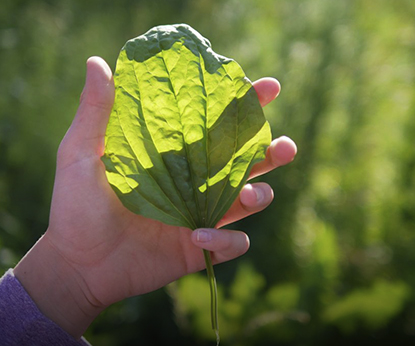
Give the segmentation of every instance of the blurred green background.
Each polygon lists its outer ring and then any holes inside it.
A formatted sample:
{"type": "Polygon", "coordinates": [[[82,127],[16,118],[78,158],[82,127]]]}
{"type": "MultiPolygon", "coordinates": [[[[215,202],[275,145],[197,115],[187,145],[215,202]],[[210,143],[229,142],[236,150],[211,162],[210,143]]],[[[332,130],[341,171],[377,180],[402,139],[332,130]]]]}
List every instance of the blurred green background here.
{"type": "MultiPolygon", "coordinates": [[[[299,152],[295,162],[262,178],[274,187],[276,199],[267,210],[229,227],[246,231],[251,239],[251,250],[240,259],[216,267],[219,289],[222,345],[407,345],[415,343],[415,145],[415,2],[411,0],[307,0],[89,0],[1,0],[0,9],[0,268],[2,272],[16,263],[46,229],[54,175],[55,155],[60,141],[72,120],[84,82],[86,59],[92,55],[102,56],[113,69],[119,51],[126,41],[159,24],[188,23],[210,40],[215,51],[238,61],[252,81],[266,75],[278,78],[283,86],[280,97],[264,109],[275,137],[285,134],[296,140],[299,152]]],[[[144,345],[213,345],[215,337],[210,328],[208,283],[203,273],[188,276],[159,291],[116,304],[101,315],[87,332],[86,337],[95,346],[144,345]]]]}

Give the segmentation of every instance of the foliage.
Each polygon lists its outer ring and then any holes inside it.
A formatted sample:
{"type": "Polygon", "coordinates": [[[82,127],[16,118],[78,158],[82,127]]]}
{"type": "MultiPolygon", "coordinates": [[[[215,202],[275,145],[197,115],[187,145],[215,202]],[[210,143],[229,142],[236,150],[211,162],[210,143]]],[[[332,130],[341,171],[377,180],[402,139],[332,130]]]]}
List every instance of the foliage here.
{"type": "Polygon", "coordinates": [[[128,41],[120,52],[114,77],[116,92],[115,101],[107,129],[104,160],[108,180],[125,206],[135,213],[173,225],[194,229],[202,227],[215,227],[237,197],[249,174],[251,167],[265,158],[265,151],[271,140],[270,128],[264,117],[256,92],[239,65],[235,61],[214,53],[209,42],[189,26],[181,24],[155,27],[143,35],[128,41]]]}
{"type": "MultiPolygon", "coordinates": [[[[264,179],[273,186],[277,198],[267,210],[229,227],[246,230],[251,237],[251,249],[243,259],[218,266],[216,270],[219,284],[220,318],[223,345],[279,344],[284,345],[377,345],[381,344],[406,345],[414,343],[415,335],[415,271],[415,193],[415,69],[414,65],[415,47],[415,2],[408,0],[395,1],[263,0],[160,0],[83,1],[79,0],[2,0],[0,7],[0,203],[0,266],[5,269],[13,265],[46,229],[57,147],[72,119],[84,80],[84,61],[91,55],[101,55],[114,67],[120,43],[145,32],[154,25],[186,22],[211,40],[215,50],[239,62],[251,79],[269,75],[280,79],[282,91],[277,100],[265,108],[266,117],[270,122],[274,135],[287,134],[298,143],[299,153],[294,163],[267,175],[264,179]],[[250,294],[237,290],[241,283],[249,284],[250,294]]],[[[202,276],[188,276],[165,289],[115,305],[100,316],[87,333],[87,338],[95,345],[134,345],[138,344],[211,345],[199,321],[207,315],[201,305],[206,304],[202,276]]]]}
{"type": "Polygon", "coordinates": [[[377,280],[374,284],[372,288],[357,289],[343,297],[332,305],[328,307],[324,313],[325,318],[328,322],[336,325],[345,333],[351,333],[356,330],[361,322],[369,329],[375,330],[384,327],[389,321],[392,318],[401,311],[410,293],[409,286],[402,282],[391,283],[381,280],[377,280]]]}
{"type": "MultiPolygon", "coordinates": [[[[265,152],[271,141],[270,126],[266,121],[255,90],[237,62],[213,52],[210,42],[187,24],[161,25],[151,29],[143,35],[128,41],[120,52],[114,77],[115,87],[115,100],[107,128],[105,139],[105,153],[102,159],[105,165],[108,180],[125,206],[135,213],[172,225],[190,228],[215,227],[234,202],[245,183],[253,165],[265,159],[265,152]]],[[[211,289],[211,312],[212,324],[219,344],[217,288],[210,252],[203,250],[211,289]]]]}

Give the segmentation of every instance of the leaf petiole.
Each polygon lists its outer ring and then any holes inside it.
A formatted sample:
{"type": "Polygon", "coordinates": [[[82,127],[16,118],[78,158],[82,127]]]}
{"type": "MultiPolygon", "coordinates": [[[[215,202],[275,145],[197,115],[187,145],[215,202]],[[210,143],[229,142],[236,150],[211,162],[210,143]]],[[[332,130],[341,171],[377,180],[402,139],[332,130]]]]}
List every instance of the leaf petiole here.
{"type": "Polygon", "coordinates": [[[219,331],[218,318],[218,301],[217,286],[210,252],[207,250],[203,250],[206,267],[208,280],[209,280],[211,299],[211,320],[212,328],[216,334],[216,341],[218,346],[220,341],[219,331]]]}

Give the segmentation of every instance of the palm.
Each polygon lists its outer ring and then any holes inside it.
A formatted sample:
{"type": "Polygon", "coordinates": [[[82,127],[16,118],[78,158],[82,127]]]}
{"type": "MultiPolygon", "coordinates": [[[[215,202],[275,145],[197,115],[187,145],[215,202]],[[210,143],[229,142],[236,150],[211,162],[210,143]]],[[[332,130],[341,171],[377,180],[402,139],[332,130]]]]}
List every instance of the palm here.
{"type": "Polygon", "coordinates": [[[105,305],[129,296],[150,291],[165,285],[187,272],[202,269],[203,257],[201,251],[192,244],[189,236],[190,230],[166,225],[134,214],[124,208],[107,182],[103,164],[95,157],[73,163],[57,171],[48,238],[71,265],[80,272],[97,299],[105,305]],[[61,215],[70,215],[67,219],[61,215]]]}

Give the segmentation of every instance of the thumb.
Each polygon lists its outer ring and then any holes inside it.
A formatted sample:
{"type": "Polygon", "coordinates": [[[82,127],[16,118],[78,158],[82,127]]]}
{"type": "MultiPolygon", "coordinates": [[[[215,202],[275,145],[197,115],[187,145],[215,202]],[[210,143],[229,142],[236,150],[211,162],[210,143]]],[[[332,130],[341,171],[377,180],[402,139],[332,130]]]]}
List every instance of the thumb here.
{"type": "Polygon", "coordinates": [[[191,233],[191,240],[195,246],[211,251],[214,255],[213,259],[215,263],[220,263],[228,261],[240,256],[247,252],[250,244],[248,236],[244,233],[239,231],[234,231],[223,229],[210,229],[205,228],[201,229],[197,229],[191,233]]]}
{"type": "Polygon", "coordinates": [[[114,84],[111,69],[103,59],[98,57],[92,57],[87,60],[87,69],[85,85],[81,95],[80,104],[75,117],[61,145],[60,150],[67,154],[73,159],[78,160],[93,155],[102,156],[104,148],[104,138],[109,116],[114,102],[114,84]]]}

